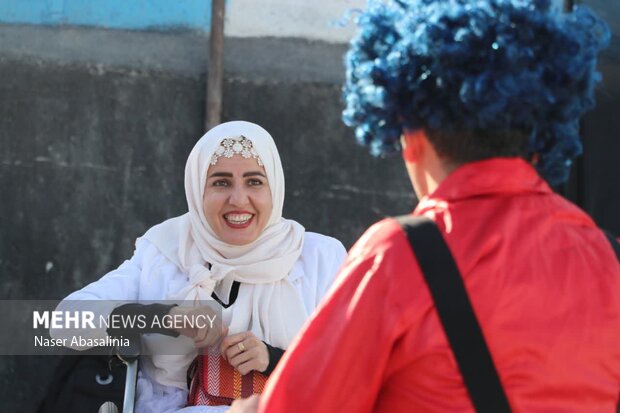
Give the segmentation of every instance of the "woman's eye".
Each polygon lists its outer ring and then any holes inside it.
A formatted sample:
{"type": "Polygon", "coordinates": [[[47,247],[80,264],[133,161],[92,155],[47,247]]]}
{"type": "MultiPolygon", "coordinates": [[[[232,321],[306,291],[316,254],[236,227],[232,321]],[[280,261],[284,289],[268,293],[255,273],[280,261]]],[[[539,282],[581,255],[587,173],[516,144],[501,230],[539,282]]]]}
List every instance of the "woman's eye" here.
{"type": "Polygon", "coordinates": [[[228,186],[228,181],[224,180],[216,180],[218,181],[214,181],[212,185],[216,187],[223,187],[228,186]]]}
{"type": "Polygon", "coordinates": [[[252,186],[259,186],[263,184],[263,182],[261,180],[257,179],[250,179],[248,182],[249,185],[252,186]]]}

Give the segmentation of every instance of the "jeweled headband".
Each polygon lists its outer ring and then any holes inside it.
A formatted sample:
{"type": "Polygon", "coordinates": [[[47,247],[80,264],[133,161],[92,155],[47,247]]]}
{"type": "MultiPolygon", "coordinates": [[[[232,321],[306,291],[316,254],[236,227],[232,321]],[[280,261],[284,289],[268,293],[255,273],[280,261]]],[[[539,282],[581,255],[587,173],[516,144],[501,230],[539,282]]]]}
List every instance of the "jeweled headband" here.
{"type": "Polygon", "coordinates": [[[258,154],[253,147],[252,141],[243,136],[236,136],[234,137],[228,137],[223,139],[213,155],[210,162],[211,165],[216,165],[220,157],[232,158],[236,153],[247,159],[252,158],[256,159],[259,166],[264,166],[258,154]]]}

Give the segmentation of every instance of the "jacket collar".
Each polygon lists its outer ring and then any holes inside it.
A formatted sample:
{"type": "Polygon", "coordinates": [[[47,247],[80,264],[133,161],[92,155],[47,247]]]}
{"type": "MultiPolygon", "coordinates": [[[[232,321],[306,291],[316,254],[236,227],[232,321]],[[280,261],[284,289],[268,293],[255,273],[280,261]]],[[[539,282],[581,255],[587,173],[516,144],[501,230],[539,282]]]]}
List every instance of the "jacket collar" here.
{"type": "Polygon", "coordinates": [[[415,211],[417,213],[422,213],[425,209],[434,207],[439,202],[452,202],[475,197],[493,195],[527,193],[552,193],[551,187],[541,178],[533,167],[521,158],[491,158],[491,159],[467,163],[458,167],[444,180],[432,194],[421,199],[415,211]]]}

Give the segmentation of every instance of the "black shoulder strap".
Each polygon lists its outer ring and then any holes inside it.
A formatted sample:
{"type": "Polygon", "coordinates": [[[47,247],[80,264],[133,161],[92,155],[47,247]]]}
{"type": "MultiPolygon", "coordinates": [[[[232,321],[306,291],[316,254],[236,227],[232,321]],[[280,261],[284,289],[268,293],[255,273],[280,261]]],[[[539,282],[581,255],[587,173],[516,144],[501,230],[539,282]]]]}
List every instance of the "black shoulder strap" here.
{"type": "Polygon", "coordinates": [[[414,217],[409,215],[396,218],[406,234],[423,273],[432,296],[441,321],[473,404],[479,413],[498,413],[511,412],[510,407],[488,348],[472,307],[460,273],[449,249],[435,223],[426,217],[414,217]]]}
{"type": "Polygon", "coordinates": [[[620,260],[620,244],[616,238],[608,231],[604,230],[603,232],[604,232],[612,247],[618,259],[619,262],[620,260]]]}

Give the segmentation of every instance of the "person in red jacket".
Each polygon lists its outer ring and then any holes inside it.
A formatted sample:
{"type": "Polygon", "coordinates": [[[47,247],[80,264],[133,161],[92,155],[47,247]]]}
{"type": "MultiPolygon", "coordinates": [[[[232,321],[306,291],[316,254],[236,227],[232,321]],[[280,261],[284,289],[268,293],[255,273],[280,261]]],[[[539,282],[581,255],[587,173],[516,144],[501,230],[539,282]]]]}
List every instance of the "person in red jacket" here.
{"type": "MultiPolygon", "coordinates": [[[[593,106],[596,55],[609,39],[607,26],[587,8],[577,7],[567,14],[555,9],[549,0],[396,0],[372,2],[359,19],[360,30],[347,55],[344,122],[356,129],[356,138],[378,155],[400,150],[419,201],[413,215],[430,217],[436,224],[456,261],[512,412],[616,412],[620,397],[620,265],[608,239],[587,214],[552,191],[551,186],[566,180],[571,160],[581,152],[577,124],[582,114],[593,106]]],[[[388,218],[372,226],[354,245],[331,291],[281,360],[261,397],[235,403],[230,411],[294,412],[473,412],[474,408],[417,261],[398,222],[388,218]]]]}

